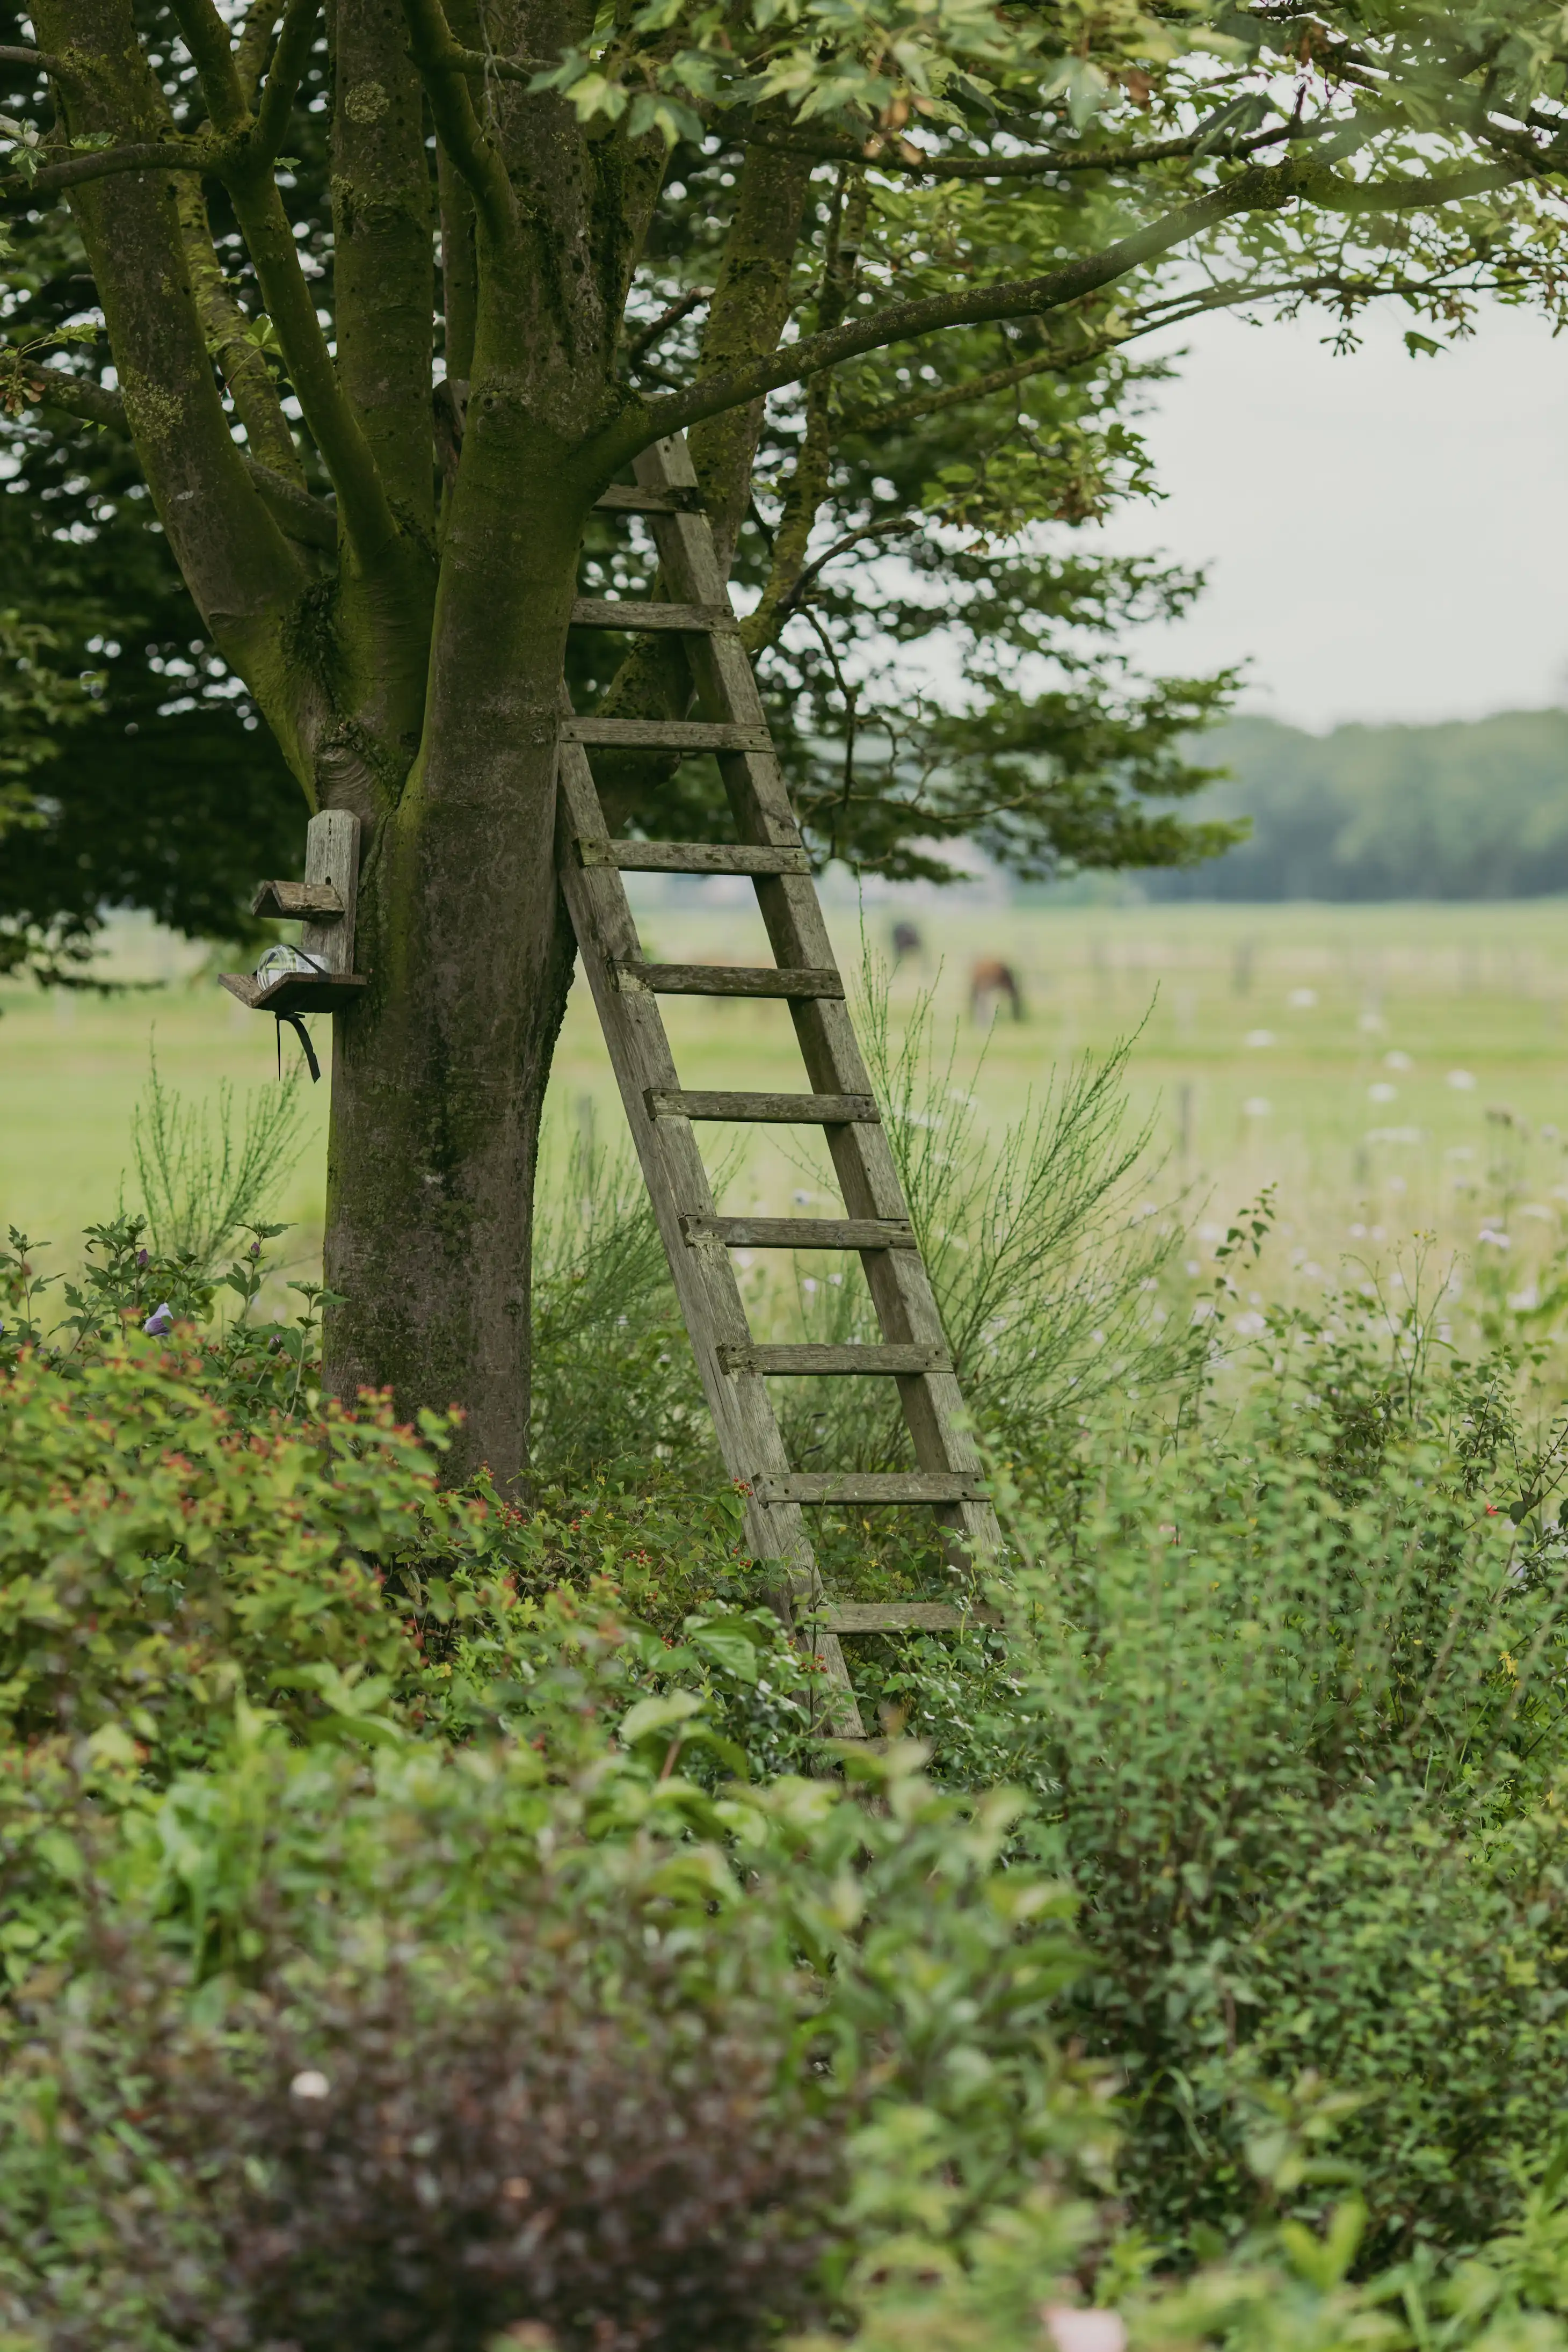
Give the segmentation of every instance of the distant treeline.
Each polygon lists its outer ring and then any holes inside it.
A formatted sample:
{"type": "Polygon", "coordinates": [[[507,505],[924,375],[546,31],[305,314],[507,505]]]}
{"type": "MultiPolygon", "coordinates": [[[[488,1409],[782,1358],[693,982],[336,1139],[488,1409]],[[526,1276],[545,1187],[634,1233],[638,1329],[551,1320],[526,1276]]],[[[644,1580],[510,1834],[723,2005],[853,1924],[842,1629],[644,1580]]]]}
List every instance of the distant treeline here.
{"type": "Polygon", "coordinates": [[[1542,710],[1425,727],[1347,725],[1318,737],[1260,717],[1238,719],[1205,741],[1204,751],[1233,772],[1201,796],[1203,814],[1251,816],[1252,838],[1193,872],[1145,874],[1139,879],[1154,899],[1282,900],[1489,899],[1568,892],[1568,710],[1542,710]]]}

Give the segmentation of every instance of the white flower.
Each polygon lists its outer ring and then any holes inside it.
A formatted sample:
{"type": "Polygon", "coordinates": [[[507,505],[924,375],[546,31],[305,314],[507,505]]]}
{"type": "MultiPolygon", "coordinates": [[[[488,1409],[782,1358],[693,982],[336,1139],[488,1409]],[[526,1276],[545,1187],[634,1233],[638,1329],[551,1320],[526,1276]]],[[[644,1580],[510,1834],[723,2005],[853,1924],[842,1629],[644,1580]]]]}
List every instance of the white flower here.
{"type": "Polygon", "coordinates": [[[1479,1231],[1477,1241],[1481,1244],[1490,1244],[1503,1249],[1509,1249],[1511,1245],[1510,1237],[1505,1233],[1485,1224],[1479,1231]]]}
{"type": "Polygon", "coordinates": [[[1397,1099],[1397,1088],[1386,1082],[1379,1082],[1371,1086],[1368,1090],[1369,1098],[1375,1103],[1388,1103],[1397,1099]]]}
{"type": "Polygon", "coordinates": [[[1448,1072],[1446,1082],[1449,1087],[1458,1091],[1473,1091],[1478,1082],[1475,1074],[1462,1069],[1455,1069],[1448,1072]]]}
{"type": "Polygon", "coordinates": [[[1414,1068],[1414,1063],[1410,1055],[1396,1049],[1386,1054],[1384,1058],[1384,1067],[1399,1072],[1408,1072],[1414,1068]]]}
{"type": "Polygon", "coordinates": [[[1290,991],[1288,1000],[1290,1008],[1300,1010],[1312,1009],[1318,1003],[1317,992],[1310,987],[1300,987],[1290,991]]]}
{"type": "Polygon", "coordinates": [[[1254,1048],[1268,1048],[1275,1043],[1274,1034],[1267,1029],[1257,1029],[1247,1033],[1245,1041],[1246,1045],[1254,1048]]]}
{"type": "Polygon", "coordinates": [[[1057,2352],[1125,2352],[1127,2337],[1124,2323],[1116,2312],[1100,2309],[1083,2309],[1059,2305],[1046,2305],[1040,2313],[1057,2352]]]}
{"type": "Polygon", "coordinates": [[[1261,1313],[1250,1311],[1237,1318],[1234,1328],[1238,1335],[1250,1338],[1261,1334],[1267,1328],[1266,1318],[1261,1313]]]}
{"type": "Polygon", "coordinates": [[[331,2085],[326,2076],[317,2070],[304,2070],[294,2076],[289,2086],[291,2095],[296,2097],[313,2101],[325,2099],[330,2094],[331,2085]]]}
{"type": "Polygon", "coordinates": [[[1242,1107],[1244,1116],[1250,1118],[1262,1118],[1270,1115],[1271,1106],[1267,1098],[1259,1097],[1247,1098],[1242,1107]]]}

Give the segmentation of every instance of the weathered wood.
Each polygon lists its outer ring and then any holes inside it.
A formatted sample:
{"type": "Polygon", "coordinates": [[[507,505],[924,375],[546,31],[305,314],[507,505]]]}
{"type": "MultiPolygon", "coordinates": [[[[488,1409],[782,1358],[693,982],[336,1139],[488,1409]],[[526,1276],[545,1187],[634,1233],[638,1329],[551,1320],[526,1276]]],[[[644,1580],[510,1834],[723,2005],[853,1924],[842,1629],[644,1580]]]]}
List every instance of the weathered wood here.
{"type": "Polygon", "coordinates": [[[759,1474],[747,1482],[759,1500],[769,1503],[791,1502],[804,1506],[837,1504],[935,1504],[986,1500],[984,1479],[962,1474],[922,1471],[886,1473],[841,1472],[759,1474]]]}
{"type": "Polygon", "coordinates": [[[913,1249],[918,1245],[912,1227],[906,1222],[863,1219],[811,1219],[681,1215],[680,1228],[689,1245],[710,1239],[726,1247],[808,1249],[855,1251],[888,1248],[913,1249]]]}
{"type": "Polygon", "coordinates": [[[366,976],[351,974],[310,974],[292,971],[267,982],[253,974],[220,974],[220,984],[249,1009],[283,1013],[345,1010],[356,1001],[358,992],[369,985],[366,976]]]}
{"type": "Polygon", "coordinates": [[[946,1349],[897,1344],[750,1343],[742,1345],[725,1344],[718,1350],[722,1367],[729,1373],[750,1372],[776,1377],[911,1375],[952,1370],[946,1349]]]}
{"type": "Polygon", "coordinates": [[[777,968],[681,964],[653,964],[632,961],[613,964],[616,985],[623,990],[640,988],[663,994],[779,999],[843,998],[844,981],[836,970],[784,971],[777,968]]]}
{"type": "Polygon", "coordinates": [[[650,1115],[657,1118],[834,1126],[848,1122],[877,1122],[881,1115],[871,1095],[733,1093],[671,1088],[649,1089],[647,1103],[650,1115]]]}
{"type": "Polygon", "coordinates": [[[342,977],[353,974],[360,824],[358,818],[345,809],[320,812],[307,826],[304,882],[307,887],[331,887],[342,900],[342,914],[307,921],[301,933],[300,949],[331,975],[342,977]]]}
{"type": "MultiPolygon", "coordinates": [[[[726,1341],[745,1342],[750,1329],[733,1269],[722,1250],[690,1250],[684,1244],[676,1203],[684,1201],[700,1215],[714,1213],[710,1188],[696,1139],[688,1121],[654,1117],[649,1097],[679,1092],[678,1077],[656,997],[647,992],[622,992],[614,985],[611,964],[640,959],[640,944],[619,871],[607,854],[611,845],[585,751],[564,740],[559,770],[558,871],[652,1205],[658,1220],[723,1458],[770,1471],[787,1472],[787,1455],[763,1381],[729,1377],[721,1369],[717,1348],[726,1341]],[[585,856],[568,854],[575,845],[589,851],[585,856]]],[[[767,1505],[747,1496],[745,1538],[755,1557],[782,1570],[784,1613],[812,1601],[821,1588],[800,1510],[787,1500],[767,1505]]],[[[821,1641],[823,1727],[841,1737],[865,1736],[837,1637],[828,1633],[821,1641]]]]}
{"type": "Polygon", "coordinates": [[[643,842],[605,838],[579,840],[574,845],[577,862],[584,866],[610,866],[623,871],[737,875],[810,875],[810,856],[804,847],[728,844],[643,842]]]}
{"type": "Polygon", "coordinates": [[[562,740],[588,747],[630,749],[654,749],[696,752],[745,751],[770,749],[770,740],[763,727],[729,722],[619,719],[592,716],[562,720],[562,740]]]}
{"type": "MultiPolygon", "coordinates": [[[[984,1496],[979,1458],[956,1380],[951,1372],[935,1372],[900,1384],[900,1404],[921,1469],[973,1478],[973,1485],[949,1497],[933,1496],[955,1567],[994,1551],[1000,1540],[994,1511],[984,1496]]],[[[847,1213],[852,1217],[903,1217],[908,1212],[887,1135],[876,1122],[830,1126],[826,1139],[847,1213]]],[[[888,1250],[862,1260],[884,1338],[890,1341],[942,1343],[942,1321],[919,1252],[888,1250]]],[[[846,1004],[826,1000],[796,1002],[790,1008],[810,1084],[850,1096],[870,1090],[868,1078],[846,1004]]],[[[817,894],[809,879],[785,875],[757,880],[757,902],[780,966],[806,967],[833,961],[817,894]]],[[[739,835],[763,842],[795,838],[796,828],[781,765],[770,752],[721,756],[719,766],[739,835]]],[[[763,706],[743,645],[738,638],[688,639],[685,651],[704,714],[742,724],[763,720],[763,706]]],[[[706,519],[679,511],[651,519],[667,592],[681,600],[702,604],[727,592],[706,519]]],[[[658,443],[636,461],[639,480],[678,488],[696,481],[689,453],[679,437],[658,443]]]]}
{"type": "Polygon", "coordinates": [[[701,499],[693,485],[674,486],[611,484],[595,501],[597,511],[634,514],[701,513],[701,499]]]}
{"type": "Polygon", "coordinates": [[[944,1603],[860,1603],[824,1601],[806,1621],[843,1635],[915,1631],[958,1631],[973,1624],[997,1626],[1004,1622],[999,1612],[984,1607],[959,1608],[944,1603]]]}
{"type": "Polygon", "coordinates": [[[284,879],[264,881],[258,885],[250,902],[253,915],[284,920],[311,918],[323,921],[342,918],[347,910],[341,894],[332,884],[316,884],[284,879]]]}
{"type": "Polygon", "coordinates": [[[633,633],[675,632],[698,635],[718,631],[735,632],[740,625],[728,604],[685,604],[629,599],[622,600],[580,598],[574,603],[571,617],[573,626],[594,627],[633,633]]]}
{"type": "MultiPolygon", "coordinates": [[[[832,1728],[863,1738],[838,1631],[943,1630],[967,1621],[946,1604],[834,1605],[826,1600],[801,1517],[803,1507],[832,1503],[922,1504],[936,1510],[956,1564],[994,1549],[997,1531],[936,1308],[859,1047],[763,703],[737,627],[722,625],[729,594],[683,440],[660,443],[636,460],[641,499],[617,489],[603,502],[608,509],[648,514],[669,601],[647,625],[681,630],[700,715],[660,722],[566,718],[562,730],[561,876],[727,1465],[745,1489],[747,1538],[759,1558],[787,1561],[791,1600],[823,1673],[832,1728]],[[881,1341],[863,1347],[761,1344],[752,1338],[729,1250],[747,1246],[859,1250],[881,1328],[881,1341]],[[660,992],[783,997],[789,1003],[811,1093],[726,1093],[680,1087],[658,1004],[660,992]],[[773,1375],[875,1375],[895,1377],[919,1467],[903,1473],[795,1472],[789,1467],[766,1385],[773,1375]],[[847,1213],[829,1219],[719,1218],[691,1125],[705,1120],[822,1125],[847,1213]],[[619,875],[628,870],[751,875],[776,968],[657,966],[644,961],[619,875]],[[612,842],[587,761],[589,747],[714,751],[739,837],[733,845],[612,842]]],[[[595,626],[636,628],[632,613],[582,599],[574,616],[595,626]]]]}

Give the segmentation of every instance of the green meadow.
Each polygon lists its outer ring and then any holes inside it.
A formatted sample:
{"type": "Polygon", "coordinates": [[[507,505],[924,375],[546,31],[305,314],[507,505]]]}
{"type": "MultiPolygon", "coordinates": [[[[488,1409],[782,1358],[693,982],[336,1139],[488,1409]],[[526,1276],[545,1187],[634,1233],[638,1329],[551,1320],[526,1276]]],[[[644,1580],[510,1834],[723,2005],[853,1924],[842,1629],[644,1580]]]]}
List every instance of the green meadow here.
{"type": "MultiPolygon", "coordinates": [[[[866,910],[865,940],[884,959],[895,911],[919,925],[924,954],[902,961],[889,983],[896,1018],[931,992],[938,1036],[955,1041],[954,1085],[972,1094],[995,1139],[1066,1062],[1136,1034],[1129,1066],[1130,1118],[1150,1127],[1149,1198],[1184,1201],[1198,1246],[1264,1184],[1279,1185],[1280,1243],[1309,1280],[1430,1232],[1444,1251],[1492,1247],[1479,1234],[1503,1231],[1521,1269],[1560,1232],[1568,1181],[1568,901],[1388,907],[995,907],[942,900],[866,910]],[[969,976],[981,957],[1002,957],[1017,973],[1026,1017],[971,1017],[969,976]]],[[[128,1139],[153,1047],[164,1079],[192,1101],[276,1084],[274,1026],[235,1005],[187,952],[134,923],[118,935],[113,969],[137,984],[117,994],[0,992],[0,1219],[74,1257],[83,1224],[136,1195],[128,1139]]],[[[801,1082],[785,1007],[680,999],[665,1009],[683,1083],[718,1087],[786,1087],[801,1082]]],[[[729,1204],[784,1213],[798,1194],[830,1204],[833,1183],[814,1138],[712,1129],[704,1137],[729,1204]]],[[[552,1149],[584,1129],[611,1146],[623,1135],[620,1110],[590,1002],[578,984],[557,1055],[552,1149]]],[[[767,961],[754,908],[653,901],[640,914],[647,951],[668,960],[767,961]]],[[[325,1164],[326,1079],[310,1104],[309,1144],[277,1212],[294,1222],[289,1254],[300,1270],[319,1253],[325,1164]]],[[[852,900],[829,909],[841,960],[852,972],[861,962],[861,912],[852,900]]],[[[299,1050],[285,1034],[284,1069],[299,1050]]]]}

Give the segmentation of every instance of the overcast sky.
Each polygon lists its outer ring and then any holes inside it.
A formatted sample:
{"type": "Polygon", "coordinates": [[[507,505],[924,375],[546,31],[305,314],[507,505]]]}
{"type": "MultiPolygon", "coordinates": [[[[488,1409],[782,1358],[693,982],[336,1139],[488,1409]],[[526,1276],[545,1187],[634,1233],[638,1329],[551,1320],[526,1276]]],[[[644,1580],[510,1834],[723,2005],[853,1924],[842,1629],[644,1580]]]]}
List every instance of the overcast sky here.
{"type": "Polygon", "coordinates": [[[1117,546],[1163,549],[1209,572],[1209,589],[1188,623],[1146,640],[1146,656],[1161,667],[1202,670],[1249,656],[1253,673],[1245,705],[1317,730],[1346,719],[1432,720],[1568,701],[1568,346],[1527,315],[1493,310],[1467,346],[1436,359],[1408,357],[1394,316],[1368,320],[1363,351],[1342,360],[1321,346],[1322,320],[1251,329],[1220,314],[1183,330],[1190,355],[1146,425],[1165,502],[1128,510],[1110,530],[1117,546]]]}

